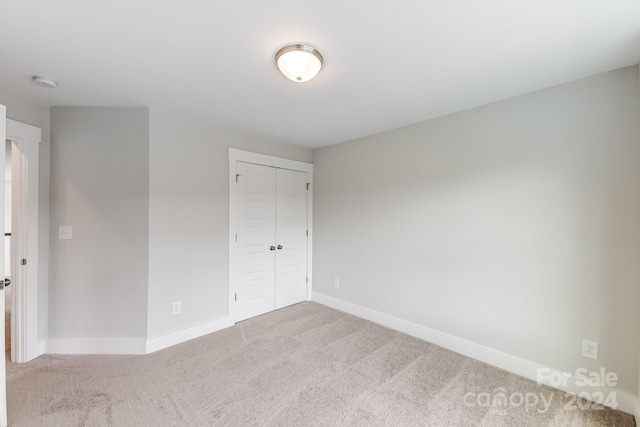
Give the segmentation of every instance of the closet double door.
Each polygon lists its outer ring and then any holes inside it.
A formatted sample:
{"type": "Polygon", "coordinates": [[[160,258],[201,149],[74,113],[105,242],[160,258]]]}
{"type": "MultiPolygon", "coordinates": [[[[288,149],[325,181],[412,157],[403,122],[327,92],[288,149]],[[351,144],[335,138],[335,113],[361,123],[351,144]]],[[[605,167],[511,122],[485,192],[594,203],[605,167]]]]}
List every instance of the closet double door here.
{"type": "Polygon", "coordinates": [[[308,232],[307,199],[308,195],[307,172],[302,172],[248,163],[238,162],[236,171],[237,219],[236,253],[238,258],[237,270],[235,320],[239,321],[297,303],[307,299],[307,240],[308,232]]]}

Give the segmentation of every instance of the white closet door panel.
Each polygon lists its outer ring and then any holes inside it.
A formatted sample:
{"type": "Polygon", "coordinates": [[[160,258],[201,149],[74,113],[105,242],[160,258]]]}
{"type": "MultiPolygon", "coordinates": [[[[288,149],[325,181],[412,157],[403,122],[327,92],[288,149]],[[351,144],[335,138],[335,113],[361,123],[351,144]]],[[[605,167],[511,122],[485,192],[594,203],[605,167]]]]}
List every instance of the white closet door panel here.
{"type": "Polygon", "coordinates": [[[237,201],[238,247],[240,263],[239,281],[236,291],[236,322],[274,310],[275,306],[274,296],[275,292],[275,251],[269,249],[274,245],[275,239],[275,169],[268,167],[238,162],[237,167],[238,178],[237,187],[237,201]]]}
{"type": "Polygon", "coordinates": [[[278,247],[276,258],[276,282],[275,303],[277,309],[303,301],[307,299],[307,173],[282,169],[278,169],[276,175],[276,240],[278,247]]]}

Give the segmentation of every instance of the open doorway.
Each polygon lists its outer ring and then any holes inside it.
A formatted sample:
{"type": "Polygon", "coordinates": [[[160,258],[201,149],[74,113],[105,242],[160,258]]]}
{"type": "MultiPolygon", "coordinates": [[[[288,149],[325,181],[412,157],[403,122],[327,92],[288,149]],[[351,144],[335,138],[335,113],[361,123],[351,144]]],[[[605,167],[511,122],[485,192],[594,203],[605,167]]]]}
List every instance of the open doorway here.
{"type": "Polygon", "coordinates": [[[11,283],[6,294],[5,326],[6,336],[6,348],[10,350],[10,356],[6,359],[15,362],[27,362],[45,353],[44,339],[38,338],[38,306],[39,302],[38,273],[38,243],[39,239],[38,190],[39,151],[41,139],[41,129],[30,125],[7,119],[5,150],[6,156],[11,165],[5,164],[5,190],[10,197],[6,199],[7,215],[10,220],[5,226],[5,243],[5,252],[5,271],[9,272],[11,283]]]}

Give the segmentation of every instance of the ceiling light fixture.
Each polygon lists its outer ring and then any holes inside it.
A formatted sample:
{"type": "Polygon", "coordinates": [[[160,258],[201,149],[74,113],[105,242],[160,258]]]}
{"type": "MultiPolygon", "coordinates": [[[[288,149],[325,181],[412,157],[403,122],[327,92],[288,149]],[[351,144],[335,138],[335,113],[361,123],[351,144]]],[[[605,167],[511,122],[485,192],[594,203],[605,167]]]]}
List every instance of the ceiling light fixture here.
{"type": "Polygon", "coordinates": [[[305,82],[315,77],[323,66],[323,57],[318,50],[310,46],[302,44],[292,44],[279,49],[275,55],[275,59],[278,67],[285,77],[295,82],[305,82]]]}
{"type": "Polygon", "coordinates": [[[42,87],[49,88],[56,88],[58,83],[54,81],[54,80],[43,77],[37,76],[33,76],[32,78],[33,82],[42,87]]]}

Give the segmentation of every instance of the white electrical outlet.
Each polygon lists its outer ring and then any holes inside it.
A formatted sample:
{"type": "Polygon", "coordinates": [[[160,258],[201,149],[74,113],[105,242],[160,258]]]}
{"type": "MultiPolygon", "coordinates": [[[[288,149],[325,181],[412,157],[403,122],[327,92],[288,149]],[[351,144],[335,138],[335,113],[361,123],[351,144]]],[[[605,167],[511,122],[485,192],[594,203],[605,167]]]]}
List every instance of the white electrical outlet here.
{"type": "Polygon", "coordinates": [[[176,315],[181,313],[181,302],[174,302],[173,305],[172,309],[173,315],[176,315]]]}
{"type": "Polygon", "coordinates": [[[585,357],[596,360],[598,359],[598,343],[583,339],[582,344],[582,356],[585,357]]]}
{"type": "Polygon", "coordinates": [[[339,288],[339,280],[338,278],[334,278],[333,281],[333,287],[335,288],[339,288]]]}

